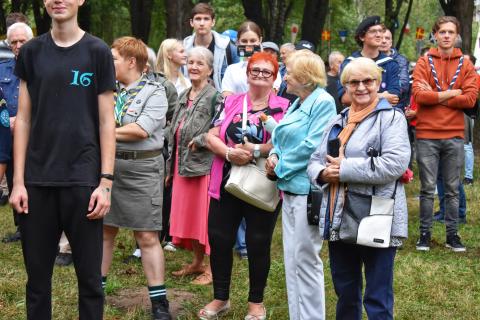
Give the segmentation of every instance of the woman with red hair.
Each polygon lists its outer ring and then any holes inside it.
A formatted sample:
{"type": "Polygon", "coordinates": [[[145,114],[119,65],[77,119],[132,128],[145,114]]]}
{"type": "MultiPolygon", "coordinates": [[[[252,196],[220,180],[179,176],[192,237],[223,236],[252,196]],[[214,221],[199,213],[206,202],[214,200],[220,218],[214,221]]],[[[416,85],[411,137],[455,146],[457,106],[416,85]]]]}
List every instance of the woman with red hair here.
{"type": "Polygon", "coordinates": [[[263,296],[270,266],[270,249],[273,231],[277,219],[278,209],[273,213],[265,211],[249,204],[225,191],[224,186],[228,179],[232,164],[239,166],[245,165],[260,157],[267,158],[271,149],[270,136],[258,117],[263,113],[272,116],[277,122],[282,118],[289,104],[288,100],[276,96],[272,89],[278,70],[278,63],[271,54],[260,52],[254,54],[248,62],[246,73],[249,86],[248,92],[226,97],[214,119],[212,129],[200,139],[196,139],[192,144],[196,148],[208,148],[216,155],[212,165],[209,192],[211,197],[208,228],[211,251],[211,263],[213,278],[214,299],[199,312],[199,319],[216,319],[219,314],[229,310],[229,291],[233,260],[232,251],[235,242],[236,232],[243,217],[246,222],[246,241],[247,245],[250,282],[248,302],[248,313],[245,319],[259,320],[267,318],[263,302],[263,296]],[[242,116],[244,103],[247,108],[247,120],[246,131],[242,133],[242,116]]]}

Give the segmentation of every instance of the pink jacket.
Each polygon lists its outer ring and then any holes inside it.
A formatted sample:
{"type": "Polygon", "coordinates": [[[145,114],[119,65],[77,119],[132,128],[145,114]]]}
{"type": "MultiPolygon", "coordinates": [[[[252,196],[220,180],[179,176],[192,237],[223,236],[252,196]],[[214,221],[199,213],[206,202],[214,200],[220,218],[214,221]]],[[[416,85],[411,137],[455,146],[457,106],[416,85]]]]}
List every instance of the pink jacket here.
{"type": "MultiPolygon", "coordinates": [[[[225,118],[220,128],[220,139],[225,143],[227,143],[225,139],[227,129],[236,114],[242,113],[243,104],[243,100],[246,93],[232,95],[225,99],[225,118]]],[[[210,175],[209,195],[218,200],[220,197],[220,188],[223,176],[223,169],[225,158],[217,155],[214,159],[211,170],[210,175]]],[[[273,118],[278,122],[282,119],[289,105],[289,100],[279,97],[272,93],[269,98],[269,106],[271,109],[280,108],[284,111],[273,114],[273,118]]],[[[264,128],[264,139],[263,143],[265,143],[270,139],[270,135],[264,128]]],[[[247,102],[248,110],[251,110],[252,103],[247,95],[247,102]]]]}

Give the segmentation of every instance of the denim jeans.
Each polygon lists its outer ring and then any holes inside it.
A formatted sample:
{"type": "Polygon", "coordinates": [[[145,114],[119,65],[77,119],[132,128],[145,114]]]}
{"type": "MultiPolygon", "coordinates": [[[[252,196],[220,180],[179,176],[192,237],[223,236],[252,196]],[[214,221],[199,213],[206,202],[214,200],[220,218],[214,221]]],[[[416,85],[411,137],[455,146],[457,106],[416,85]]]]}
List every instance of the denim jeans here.
{"type": "Polygon", "coordinates": [[[247,247],[245,238],[246,230],[246,222],[244,218],[243,218],[237,232],[236,240],[234,248],[238,253],[243,253],[243,254],[247,253],[247,247]]]}
{"type": "Polygon", "coordinates": [[[344,243],[340,241],[329,241],[329,252],[331,272],[335,291],[338,298],[336,309],[336,320],[362,320],[362,283],[363,285],[362,266],[365,274],[366,285],[363,298],[363,304],[369,319],[393,320],[394,295],[393,288],[394,263],[397,247],[381,248],[375,248],[344,243]]]}
{"type": "MultiPolygon", "coordinates": [[[[444,189],[443,180],[440,167],[439,168],[439,172],[437,180],[437,189],[438,193],[439,205],[440,209],[439,210],[440,214],[444,217],[445,213],[445,202],[444,189]]],[[[458,214],[459,218],[463,219],[466,218],[466,210],[467,208],[466,197],[463,184],[461,181],[458,187],[459,197],[459,205],[458,214]]]]}
{"type": "Polygon", "coordinates": [[[420,232],[429,232],[432,226],[433,214],[434,195],[438,172],[439,164],[442,168],[443,183],[445,194],[445,222],[447,235],[451,235],[457,233],[457,225],[459,201],[459,195],[458,188],[460,181],[460,175],[464,162],[463,138],[452,138],[450,139],[417,139],[417,160],[421,185],[420,196],[420,232]]]}
{"type": "Polygon", "coordinates": [[[474,159],[474,153],[473,149],[472,142],[467,143],[469,144],[464,144],[465,162],[465,172],[464,177],[469,179],[473,179],[474,159]]]}

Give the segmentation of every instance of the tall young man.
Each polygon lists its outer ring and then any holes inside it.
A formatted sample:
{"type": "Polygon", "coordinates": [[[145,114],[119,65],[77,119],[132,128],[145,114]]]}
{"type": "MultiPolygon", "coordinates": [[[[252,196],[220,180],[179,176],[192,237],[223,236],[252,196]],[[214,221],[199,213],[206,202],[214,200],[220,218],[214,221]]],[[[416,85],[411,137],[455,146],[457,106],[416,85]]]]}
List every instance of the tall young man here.
{"type": "MultiPolygon", "coordinates": [[[[191,15],[190,24],[194,30],[194,34],[185,38],[183,42],[186,52],[195,46],[202,46],[207,48],[214,54],[214,60],[212,78],[216,89],[221,92],[222,86],[222,80],[228,65],[238,62],[237,50],[235,46],[231,44],[230,39],[226,36],[220,34],[212,30],[215,24],[215,11],[209,4],[201,2],[195,5],[192,10],[191,15]]],[[[185,68],[185,76],[189,76],[187,74],[185,68]]]]}
{"type": "Polygon", "coordinates": [[[453,47],[460,30],[460,24],[455,17],[445,16],[438,18],[433,28],[433,32],[437,41],[437,48],[430,49],[427,54],[419,59],[414,70],[413,94],[415,101],[419,106],[417,113],[416,138],[417,144],[417,159],[421,184],[420,199],[420,237],[416,246],[417,250],[425,251],[430,249],[431,230],[435,187],[439,165],[441,166],[445,193],[445,208],[446,246],[456,252],[462,252],[466,250],[457,233],[458,207],[459,195],[458,190],[460,175],[463,164],[464,152],[463,148],[464,140],[464,114],[463,109],[473,107],[478,93],[477,80],[475,70],[470,60],[464,58],[460,49],[453,47]]]}
{"type": "MultiPolygon", "coordinates": [[[[355,39],[361,50],[356,51],[350,56],[345,59],[340,68],[340,73],[349,62],[358,57],[366,57],[375,61],[377,65],[383,69],[382,78],[377,80],[381,81],[378,98],[386,98],[391,105],[396,105],[399,101],[400,90],[399,79],[399,70],[398,63],[392,58],[387,56],[379,50],[382,42],[384,29],[379,16],[371,16],[364,19],[357,28],[355,34],[355,39]]],[[[338,85],[338,97],[343,105],[350,105],[351,102],[347,96],[343,87],[339,80],[338,85]]]]}
{"type": "Polygon", "coordinates": [[[52,20],[52,30],[32,40],[22,47],[16,63],[15,73],[20,79],[19,104],[14,133],[14,185],[10,201],[20,216],[19,222],[24,260],[28,278],[26,290],[27,319],[51,319],[51,280],[58,241],[63,229],[70,242],[79,289],[79,320],[99,320],[103,318],[103,291],[101,286],[102,232],[102,219],[109,210],[113,173],[115,146],[115,125],[113,113],[113,91],[115,84],[113,61],[110,50],[106,44],[80,29],[77,22],[77,13],[84,0],[44,0],[45,8],[52,20]]]}

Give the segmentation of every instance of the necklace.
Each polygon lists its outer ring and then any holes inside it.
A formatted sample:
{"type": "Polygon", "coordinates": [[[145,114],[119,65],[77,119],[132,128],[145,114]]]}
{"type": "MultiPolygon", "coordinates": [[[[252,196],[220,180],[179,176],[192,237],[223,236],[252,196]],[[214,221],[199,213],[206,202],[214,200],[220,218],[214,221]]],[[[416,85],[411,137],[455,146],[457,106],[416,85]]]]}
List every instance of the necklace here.
{"type": "Polygon", "coordinates": [[[259,100],[261,101],[255,101],[251,100],[252,102],[252,106],[253,108],[263,106],[261,107],[265,107],[268,106],[268,102],[270,94],[269,92],[269,94],[261,99],[259,100]]]}

